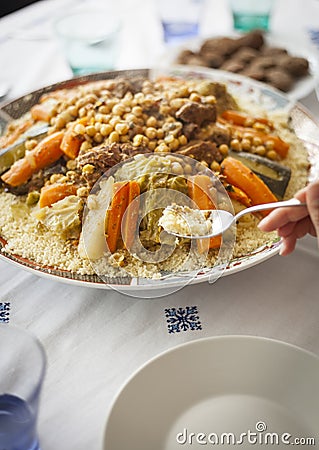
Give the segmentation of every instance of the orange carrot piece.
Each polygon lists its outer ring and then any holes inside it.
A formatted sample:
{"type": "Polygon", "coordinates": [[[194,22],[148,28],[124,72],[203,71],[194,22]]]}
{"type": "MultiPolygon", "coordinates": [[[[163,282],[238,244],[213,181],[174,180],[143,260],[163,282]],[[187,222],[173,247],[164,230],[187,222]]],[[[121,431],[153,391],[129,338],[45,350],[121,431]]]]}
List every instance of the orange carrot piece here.
{"type": "Polygon", "coordinates": [[[113,196],[110,208],[107,213],[106,236],[106,241],[109,251],[112,253],[116,252],[118,240],[120,236],[121,226],[122,219],[127,206],[128,201],[129,189],[129,182],[118,182],[113,184],[113,196]]]}
{"type": "Polygon", "coordinates": [[[211,209],[215,209],[215,206],[211,198],[211,194],[210,189],[213,187],[211,179],[206,175],[195,175],[195,176],[187,180],[189,197],[194,201],[198,208],[202,210],[211,209]]]}
{"type": "Polygon", "coordinates": [[[57,100],[53,99],[49,99],[41,103],[39,103],[35,105],[31,108],[31,117],[36,121],[42,121],[49,122],[50,120],[53,116],[55,108],[57,104],[57,100]]]}
{"type": "Polygon", "coordinates": [[[3,181],[12,186],[18,186],[23,184],[29,180],[33,174],[41,169],[50,165],[59,159],[64,154],[60,149],[61,142],[63,137],[63,132],[61,131],[47,136],[41,141],[38,144],[34,149],[29,152],[21,159],[15,162],[11,167],[1,178],[3,181]]]}
{"type": "Polygon", "coordinates": [[[75,124],[68,128],[63,137],[61,145],[61,150],[71,159],[75,159],[78,155],[81,145],[84,141],[84,137],[80,135],[75,133],[74,130],[75,124]]]}
{"type": "Polygon", "coordinates": [[[77,190],[77,186],[73,184],[59,183],[54,184],[42,187],[40,194],[39,204],[40,208],[47,206],[50,206],[55,203],[70,195],[76,195],[77,190]]]}
{"type": "Polygon", "coordinates": [[[226,187],[226,191],[231,199],[235,200],[244,205],[248,207],[252,205],[251,200],[244,191],[236,186],[231,185],[227,185],[226,187]]]}
{"type": "MultiPolygon", "coordinates": [[[[189,197],[193,200],[199,209],[204,210],[212,209],[216,209],[213,201],[211,198],[211,190],[213,186],[211,180],[208,176],[204,175],[196,175],[187,181],[188,187],[188,193],[189,197]]],[[[206,239],[197,239],[197,245],[198,251],[201,253],[207,252],[209,249],[218,248],[220,247],[222,239],[220,235],[212,238],[206,239]]]]}
{"type": "Polygon", "coordinates": [[[130,249],[133,244],[135,237],[136,230],[139,211],[139,204],[140,204],[139,200],[136,200],[140,194],[140,187],[137,181],[134,180],[129,182],[128,205],[129,210],[127,212],[123,226],[123,240],[125,245],[127,249],[130,249]],[[135,199],[134,204],[131,204],[135,199]]]}
{"type": "Polygon", "coordinates": [[[38,144],[34,149],[26,154],[25,158],[27,158],[30,164],[34,168],[34,172],[35,172],[50,165],[59,159],[63,154],[60,148],[64,133],[61,131],[59,131],[47,136],[42,140],[38,144]]]}
{"type": "Polygon", "coordinates": [[[260,117],[252,117],[247,114],[246,113],[233,110],[226,110],[222,112],[221,117],[226,120],[236,125],[244,126],[245,127],[250,126],[249,123],[260,123],[266,125],[271,129],[275,128],[274,127],[273,122],[266,118],[260,117]]]}
{"type": "Polygon", "coordinates": [[[7,184],[13,187],[19,186],[28,180],[33,175],[33,170],[31,166],[28,161],[24,157],[14,163],[8,171],[1,176],[1,179],[7,184]]]}
{"type": "Polygon", "coordinates": [[[233,185],[244,191],[251,200],[253,206],[254,205],[278,201],[276,197],[264,182],[246,166],[243,163],[236,159],[231,157],[226,157],[221,165],[222,173],[228,182],[233,185]]]}

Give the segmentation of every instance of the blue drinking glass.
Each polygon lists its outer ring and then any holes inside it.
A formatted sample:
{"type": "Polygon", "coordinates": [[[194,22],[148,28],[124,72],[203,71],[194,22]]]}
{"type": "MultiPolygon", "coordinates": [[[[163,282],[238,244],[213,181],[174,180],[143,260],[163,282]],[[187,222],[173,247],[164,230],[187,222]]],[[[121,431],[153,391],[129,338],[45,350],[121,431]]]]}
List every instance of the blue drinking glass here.
{"type": "Polygon", "coordinates": [[[23,330],[7,324],[0,324],[0,417],[0,450],[40,450],[39,442],[37,437],[36,426],[38,414],[40,394],[46,366],[46,357],[42,346],[34,336],[23,330]]]}

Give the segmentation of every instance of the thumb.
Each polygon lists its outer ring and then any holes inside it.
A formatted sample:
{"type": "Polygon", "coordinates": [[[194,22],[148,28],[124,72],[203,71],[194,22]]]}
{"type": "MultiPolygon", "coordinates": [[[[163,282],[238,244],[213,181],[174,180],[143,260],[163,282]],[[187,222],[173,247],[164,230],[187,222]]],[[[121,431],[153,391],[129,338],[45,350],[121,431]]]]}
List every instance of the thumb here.
{"type": "Polygon", "coordinates": [[[318,241],[318,247],[319,245],[319,180],[316,181],[308,185],[308,188],[306,192],[306,198],[307,206],[311,220],[315,229],[318,241]]]}

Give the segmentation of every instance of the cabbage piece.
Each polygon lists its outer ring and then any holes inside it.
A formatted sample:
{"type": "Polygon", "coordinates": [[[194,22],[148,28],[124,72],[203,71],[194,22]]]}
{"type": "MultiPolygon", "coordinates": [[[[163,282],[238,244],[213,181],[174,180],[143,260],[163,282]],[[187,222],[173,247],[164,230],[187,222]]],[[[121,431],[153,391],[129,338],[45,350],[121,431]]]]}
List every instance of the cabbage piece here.
{"type": "Polygon", "coordinates": [[[47,206],[36,210],[33,214],[35,218],[51,231],[61,234],[65,238],[78,238],[81,230],[81,225],[80,214],[83,206],[81,198],[74,195],[70,195],[52,205],[51,207],[47,206]]]}

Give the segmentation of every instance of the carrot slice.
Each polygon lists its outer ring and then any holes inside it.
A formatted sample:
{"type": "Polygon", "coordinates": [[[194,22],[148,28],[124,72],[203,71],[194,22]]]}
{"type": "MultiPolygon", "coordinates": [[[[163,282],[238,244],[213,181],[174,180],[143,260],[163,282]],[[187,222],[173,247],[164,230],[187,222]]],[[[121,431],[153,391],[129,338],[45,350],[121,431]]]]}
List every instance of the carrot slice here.
{"type": "Polygon", "coordinates": [[[55,99],[51,98],[41,103],[39,103],[35,105],[31,108],[31,117],[36,121],[42,121],[49,122],[50,120],[53,116],[55,108],[58,102],[55,99]]]}
{"type": "Polygon", "coordinates": [[[60,148],[63,136],[63,131],[49,135],[39,142],[37,146],[31,151],[26,153],[26,155],[21,159],[15,162],[11,167],[1,178],[6,183],[12,186],[18,186],[23,184],[28,181],[32,174],[40,170],[41,169],[50,165],[59,159],[63,154],[60,148]]]}
{"type": "Polygon", "coordinates": [[[260,117],[252,117],[247,114],[246,113],[233,110],[226,110],[222,112],[221,117],[226,120],[236,125],[245,126],[243,127],[251,126],[247,124],[250,123],[260,123],[266,125],[271,129],[275,128],[274,127],[273,122],[266,118],[260,117]]]}
{"type": "MultiPolygon", "coordinates": [[[[204,210],[212,209],[216,209],[213,200],[211,199],[213,186],[211,179],[206,175],[196,175],[187,181],[188,187],[188,193],[189,197],[193,200],[199,209],[204,210]]],[[[210,249],[219,248],[221,244],[222,240],[221,236],[217,236],[212,238],[206,239],[197,239],[197,247],[199,252],[202,253],[206,252],[210,249]]]]}
{"type": "Polygon", "coordinates": [[[33,175],[33,170],[31,166],[26,158],[22,158],[14,163],[11,167],[9,171],[8,171],[0,177],[5,183],[13,187],[19,186],[28,180],[33,175]]]}
{"type": "Polygon", "coordinates": [[[127,206],[129,193],[129,182],[118,182],[113,184],[113,196],[110,208],[107,213],[106,234],[106,241],[108,248],[111,253],[115,252],[117,248],[117,243],[120,236],[121,226],[122,219],[127,206]]]}
{"type": "Polygon", "coordinates": [[[139,211],[139,206],[140,202],[137,200],[131,205],[132,202],[139,197],[140,193],[140,187],[137,181],[134,180],[129,182],[128,205],[128,209],[123,226],[123,240],[126,248],[130,249],[135,239],[136,230],[139,211]]]}
{"type": "Polygon", "coordinates": [[[84,137],[80,135],[75,133],[74,128],[75,128],[75,124],[68,128],[63,137],[61,145],[61,150],[71,159],[75,159],[78,155],[81,145],[84,141],[84,137]]]}
{"type": "Polygon", "coordinates": [[[40,195],[39,204],[40,208],[47,206],[50,206],[55,203],[70,195],[75,195],[77,191],[77,186],[73,184],[59,183],[54,184],[42,187],[40,195]]]}
{"type": "Polygon", "coordinates": [[[251,200],[244,191],[237,187],[229,184],[225,186],[225,188],[230,198],[239,202],[248,207],[252,205],[251,200]]]}
{"type": "Polygon", "coordinates": [[[276,197],[264,182],[246,166],[243,163],[236,159],[231,157],[226,157],[221,165],[222,173],[226,178],[229,183],[245,192],[250,199],[253,205],[278,201],[276,197]]]}

